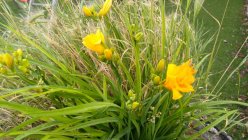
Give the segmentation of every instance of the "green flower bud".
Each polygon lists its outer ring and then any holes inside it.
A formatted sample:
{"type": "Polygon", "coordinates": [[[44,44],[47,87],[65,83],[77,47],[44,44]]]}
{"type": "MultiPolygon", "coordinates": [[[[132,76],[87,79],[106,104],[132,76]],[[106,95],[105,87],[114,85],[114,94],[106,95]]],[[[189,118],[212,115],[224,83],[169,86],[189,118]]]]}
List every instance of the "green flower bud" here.
{"type": "Polygon", "coordinates": [[[28,66],[30,65],[28,60],[26,59],[22,59],[22,66],[26,67],[30,67],[28,66]]]}
{"type": "Polygon", "coordinates": [[[153,82],[155,85],[159,85],[161,81],[161,80],[160,76],[156,76],[153,78],[153,82]]]}
{"type": "Polygon", "coordinates": [[[133,90],[129,90],[128,93],[128,97],[133,97],[135,95],[133,90]]]}
{"type": "Polygon", "coordinates": [[[141,37],[142,39],[143,34],[144,33],[141,32],[137,33],[134,37],[134,38],[136,41],[140,41],[141,37]]]}
{"type": "Polygon", "coordinates": [[[4,68],[0,68],[0,73],[2,74],[6,74],[7,72],[8,71],[4,68]]]}
{"type": "Polygon", "coordinates": [[[132,105],[132,109],[135,110],[139,105],[139,103],[137,102],[133,102],[132,105]]]}
{"type": "Polygon", "coordinates": [[[166,60],[162,59],[158,62],[156,69],[157,72],[163,72],[165,65],[165,61],[166,60]]]}
{"type": "Polygon", "coordinates": [[[27,73],[28,71],[28,69],[26,67],[22,66],[18,66],[18,69],[22,71],[23,73],[27,73]]]}

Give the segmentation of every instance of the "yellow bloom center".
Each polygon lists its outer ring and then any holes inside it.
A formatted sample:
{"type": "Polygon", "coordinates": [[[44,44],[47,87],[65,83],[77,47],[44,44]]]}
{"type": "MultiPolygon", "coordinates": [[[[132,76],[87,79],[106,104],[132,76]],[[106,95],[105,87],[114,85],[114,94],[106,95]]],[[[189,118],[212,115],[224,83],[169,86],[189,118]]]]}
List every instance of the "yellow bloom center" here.
{"type": "Polygon", "coordinates": [[[166,80],[164,83],[164,87],[172,91],[173,95],[173,100],[181,99],[182,95],[180,92],[190,92],[194,91],[192,85],[195,80],[194,75],[196,73],[195,69],[191,66],[191,60],[188,61],[178,66],[174,64],[169,64],[168,66],[166,80]]]}

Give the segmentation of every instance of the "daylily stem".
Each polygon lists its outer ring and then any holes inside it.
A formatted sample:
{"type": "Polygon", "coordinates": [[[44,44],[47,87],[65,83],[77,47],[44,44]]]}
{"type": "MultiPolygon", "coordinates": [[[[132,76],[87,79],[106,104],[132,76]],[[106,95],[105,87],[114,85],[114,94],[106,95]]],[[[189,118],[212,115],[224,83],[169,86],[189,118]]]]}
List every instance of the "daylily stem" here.
{"type": "Polygon", "coordinates": [[[141,96],[142,98],[141,93],[141,75],[140,60],[140,49],[136,41],[134,41],[135,55],[136,72],[136,79],[135,83],[136,81],[135,91],[137,95],[137,99],[139,103],[141,100],[141,96]]]}

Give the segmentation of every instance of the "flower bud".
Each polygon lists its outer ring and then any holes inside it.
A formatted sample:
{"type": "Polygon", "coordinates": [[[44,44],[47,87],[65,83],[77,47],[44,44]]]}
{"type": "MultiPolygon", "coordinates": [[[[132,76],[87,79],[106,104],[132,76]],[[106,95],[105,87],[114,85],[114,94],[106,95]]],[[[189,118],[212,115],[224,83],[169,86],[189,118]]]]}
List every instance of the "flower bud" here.
{"type": "Polygon", "coordinates": [[[134,38],[136,42],[137,41],[138,41],[142,38],[143,34],[144,33],[140,32],[136,34],[134,38]]]}
{"type": "Polygon", "coordinates": [[[24,52],[20,49],[19,48],[16,52],[18,56],[22,57],[23,53],[24,52]]]}
{"type": "Polygon", "coordinates": [[[4,74],[8,71],[4,68],[0,68],[0,73],[2,74],[4,74]]]}
{"type": "Polygon", "coordinates": [[[135,110],[139,105],[139,103],[137,102],[133,102],[132,105],[132,109],[135,110]]]}
{"type": "Polygon", "coordinates": [[[165,65],[165,61],[166,60],[162,59],[158,62],[156,69],[157,72],[163,72],[165,65]]]}
{"type": "Polygon", "coordinates": [[[8,68],[12,68],[13,64],[13,60],[14,61],[12,56],[9,54],[7,53],[3,55],[3,61],[6,65],[8,68]]]}
{"type": "Polygon", "coordinates": [[[153,82],[155,85],[159,85],[161,80],[160,76],[156,76],[153,78],[153,82]]]}
{"type": "Polygon", "coordinates": [[[104,55],[107,60],[111,60],[112,58],[112,50],[110,49],[105,49],[104,51],[104,55]]]}
{"type": "Polygon", "coordinates": [[[22,66],[26,67],[30,67],[28,66],[30,65],[28,60],[26,59],[22,59],[22,66]]]}
{"type": "Polygon", "coordinates": [[[129,90],[128,92],[128,96],[129,98],[135,96],[134,91],[133,90],[129,90]]]}
{"type": "Polygon", "coordinates": [[[27,73],[28,71],[28,69],[26,67],[22,66],[18,66],[18,69],[22,71],[23,73],[27,73]]]}

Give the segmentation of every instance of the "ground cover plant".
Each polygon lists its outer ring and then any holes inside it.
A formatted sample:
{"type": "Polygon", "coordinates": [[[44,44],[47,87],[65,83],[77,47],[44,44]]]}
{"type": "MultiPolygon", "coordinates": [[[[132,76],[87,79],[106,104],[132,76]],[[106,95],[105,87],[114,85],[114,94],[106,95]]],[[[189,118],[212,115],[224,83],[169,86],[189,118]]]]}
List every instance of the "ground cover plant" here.
{"type": "MultiPolygon", "coordinates": [[[[110,0],[96,1],[89,4],[84,2],[80,3],[73,1],[60,1],[54,15],[46,23],[42,23],[35,19],[27,21],[13,16],[10,9],[5,3],[1,5],[5,22],[1,24],[3,33],[0,40],[1,49],[0,60],[1,84],[0,107],[9,111],[21,119],[21,123],[0,133],[1,138],[29,139],[107,139],[196,139],[216,125],[222,125],[222,131],[230,129],[234,125],[244,125],[241,120],[236,119],[239,115],[238,110],[231,109],[226,106],[232,104],[248,106],[248,104],[235,101],[219,100],[215,87],[214,90],[207,88],[209,73],[214,62],[213,57],[214,53],[206,54],[204,50],[206,46],[212,39],[203,39],[204,31],[196,23],[196,18],[203,2],[187,0],[186,5],[182,10],[180,1],[174,1],[175,11],[165,14],[164,1],[128,1],[124,0],[119,2],[110,0]],[[204,69],[207,64],[208,70],[204,69]],[[201,130],[197,128],[204,126],[201,130]]],[[[247,58],[240,63],[240,67],[247,58]]]]}

